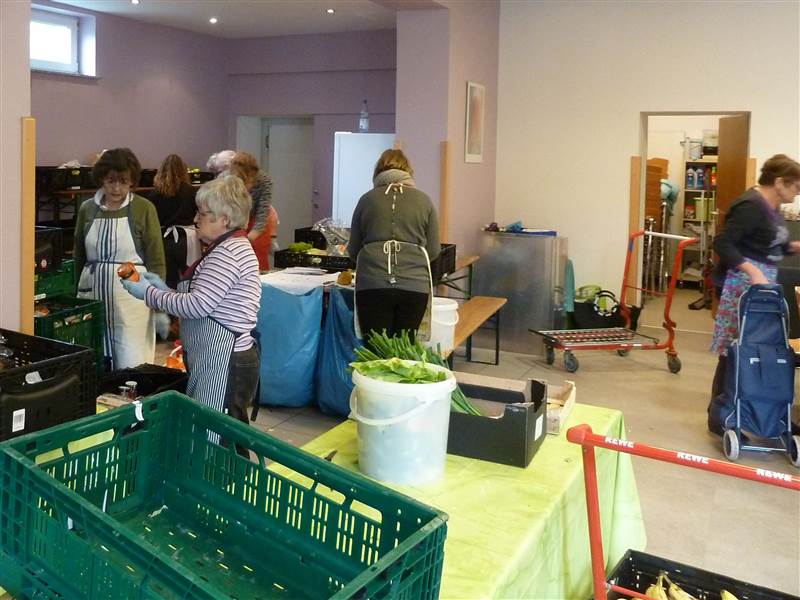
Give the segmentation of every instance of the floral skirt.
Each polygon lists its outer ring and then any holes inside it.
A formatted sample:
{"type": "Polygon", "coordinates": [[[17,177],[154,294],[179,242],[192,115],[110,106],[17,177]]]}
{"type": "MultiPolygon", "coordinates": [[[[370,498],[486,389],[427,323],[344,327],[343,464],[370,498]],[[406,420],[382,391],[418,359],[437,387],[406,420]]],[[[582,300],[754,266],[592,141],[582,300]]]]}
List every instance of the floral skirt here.
{"type": "MultiPolygon", "coordinates": [[[[738,303],[741,296],[750,287],[750,280],[748,275],[738,269],[728,269],[718,306],[712,340],[711,350],[722,355],[727,355],[727,350],[731,343],[738,338],[738,303]]],[[[748,259],[751,263],[762,271],[770,283],[775,283],[777,275],[777,267],[771,264],[763,263],[748,259]]]]}

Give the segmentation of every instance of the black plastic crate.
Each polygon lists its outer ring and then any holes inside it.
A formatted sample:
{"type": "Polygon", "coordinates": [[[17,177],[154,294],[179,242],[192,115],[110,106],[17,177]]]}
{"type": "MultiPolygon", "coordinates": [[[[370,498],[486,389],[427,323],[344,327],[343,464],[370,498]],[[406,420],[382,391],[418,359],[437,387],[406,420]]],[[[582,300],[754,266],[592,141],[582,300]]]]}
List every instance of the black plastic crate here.
{"type": "Polygon", "coordinates": [[[57,228],[42,226],[35,226],[35,273],[45,273],[57,271],[60,267],[64,255],[63,246],[63,236],[61,228],[57,228]]]}
{"type": "Polygon", "coordinates": [[[350,269],[355,269],[355,263],[350,257],[308,254],[306,253],[290,252],[289,250],[279,250],[274,253],[274,262],[276,268],[284,268],[300,266],[303,267],[315,267],[330,271],[342,271],[350,269]]]}
{"type": "Polygon", "coordinates": [[[74,245],[75,223],[75,219],[67,219],[63,220],[43,220],[37,221],[37,226],[45,227],[60,230],[62,239],[62,258],[68,259],[73,257],[74,251],[74,245]]]}
{"type": "Polygon", "coordinates": [[[189,174],[190,182],[193,184],[201,184],[213,180],[215,177],[213,173],[206,171],[190,171],[189,174]]]}
{"type": "Polygon", "coordinates": [[[93,176],[93,167],[80,167],[81,178],[80,185],[82,189],[93,189],[99,187],[93,176]]]}
{"type": "Polygon", "coordinates": [[[94,414],[96,410],[96,388],[97,384],[93,353],[90,349],[40,337],[32,336],[13,331],[0,329],[0,336],[6,339],[5,346],[14,352],[13,357],[0,359],[0,441],[94,414]]]}
{"type": "Polygon", "coordinates": [[[456,246],[453,244],[448,244],[442,243],[439,256],[431,262],[431,271],[433,282],[435,283],[441,280],[443,276],[451,273],[455,270],[456,254],[456,246]]]}
{"type": "MultiPolygon", "coordinates": [[[[798,600],[798,597],[740,581],[735,579],[634,550],[628,550],[607,579],[611,583],[644,594],[647,588],[657,580],[660,571],[665,571],[671,580],[691,595],[704,600],[719,600],[721,590],[726,590],[742,600],[798,600]]],[[[618,600],[628,597],[611,591],[608,596],[609,600],[618,600]]]]}
{"type": "Polygon", "coordinates": [[[60,169],[54,166],[37,166],[35,169],[35,183],[38,197],[38,195],[46,194],[65,189],[66,187],[66,169],[60,169]]]}
{"type": "Polygon", "coordinates": [[[119,393],[119,386],[124,386],[127,381],[135,381],[137,385],[137,394],[141,396],[148,396],[166,391],[176,391],[185,394],[188,377],[187,373],[179,370],[152,364],[143,364],[133,368],[117,370],[100,377],[98,384],[98,394],[111,393],[119,393]]]}
{"type": "Polygon", "coordinates": [[[315,248],[325,250],[327,249],[327,241],[322,233],[310,227],[301,228],[295,229],[294,236],[294,242],[303,242],[311,244],[315,248]]]}
{"type": "Polygon", "coordinates": [[[139,187],[154,187],[154,179],[158,171],[154,169],[142,169],[140,174],[140,178],[138,184],[139,187]]]}

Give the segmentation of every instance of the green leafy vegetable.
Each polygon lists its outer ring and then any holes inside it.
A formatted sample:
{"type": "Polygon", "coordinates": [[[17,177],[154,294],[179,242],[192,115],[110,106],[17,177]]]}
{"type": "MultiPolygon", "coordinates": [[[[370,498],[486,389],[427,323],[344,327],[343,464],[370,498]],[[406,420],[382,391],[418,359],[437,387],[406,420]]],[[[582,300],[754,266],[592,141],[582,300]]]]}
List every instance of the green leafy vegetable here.
{"type": "Polygon", "coordinates": [[[295,242],[288,245],[287,248],[290,252],[305,253],[309,250],[313,248],[312,244],[305,242],[295,242]]]}
{"type": "MultiPolygon", "coordinates": [[[[368,340],[374,351],[366,347],[356,348],[355,353],[360,361],[351,363],[351,367],[368,376],[359,366],[379,362],[386,362],[385,359],[405,359],[447,367],[446,361],[442,358],[440,353],[423,346],[417,339],[413,344],[407,332],[403,332],[400,336],[389,337],[385,332],[380,334],[372,332],[368,340]]],[[[451,410],[457,412],[480,416],[482,414],[466,397],[457,385],[451,396],[451,410]]],[[[439,372],[443,379],[445,379],[444,373],[439,372]]],[[[395,376],[399,375],[393,372],[395,376]]]]}
{"type": "Polygon", "coordinates": [[[392,358],[350,363],[353,369],[365,376],[383,381],[398,383],[434,383],[446,380],[446,376],[444,372],[431,369],[424,364],[414,363],[410,364],[398,358],[392,358]]]}

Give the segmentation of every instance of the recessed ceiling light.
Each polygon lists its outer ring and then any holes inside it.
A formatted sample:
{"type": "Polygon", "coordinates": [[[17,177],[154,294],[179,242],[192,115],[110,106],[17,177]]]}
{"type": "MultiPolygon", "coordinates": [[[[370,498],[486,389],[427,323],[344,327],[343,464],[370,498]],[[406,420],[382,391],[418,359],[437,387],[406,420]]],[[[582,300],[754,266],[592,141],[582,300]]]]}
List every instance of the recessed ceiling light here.
{"type": "Polygon", "coordinates": [[[138,5],[140,2],[140,0],[131,0],[131,4],[136,5],[138,5]]]}
{"type": "Polygon", "coordinates": [[[327,8],[329,9],[326,9],[326,13],[330,15],[334,14],[335,13],[335,9],[331,8],[327,8]]]}
{"type": "Polygon", "coordinates": [[[214,24],[218,23],[218,18],[216,17],[212,17],[209,19],[209,23],[214,24]]]}

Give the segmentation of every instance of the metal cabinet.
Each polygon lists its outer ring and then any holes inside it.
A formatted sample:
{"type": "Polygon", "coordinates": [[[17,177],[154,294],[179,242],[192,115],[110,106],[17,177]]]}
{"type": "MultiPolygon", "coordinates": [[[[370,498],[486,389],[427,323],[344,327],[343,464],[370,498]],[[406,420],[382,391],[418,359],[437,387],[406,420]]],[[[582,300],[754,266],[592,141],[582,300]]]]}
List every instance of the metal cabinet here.
{"type": "Polygon", "coordinates": [[[519,233],[485,232],[481,234],[479,251],[480,259],[475,268],[474,295],[498,296],[507,298],[508,302],[501,311],[501,326],[500,345],[502,350],[523,353],[541,354],[541,339],[528,333],[528,328],[542,330],[564,328],[564,297],[565,275],[568,252],[568,239],[563,237],[519,233]]]}

